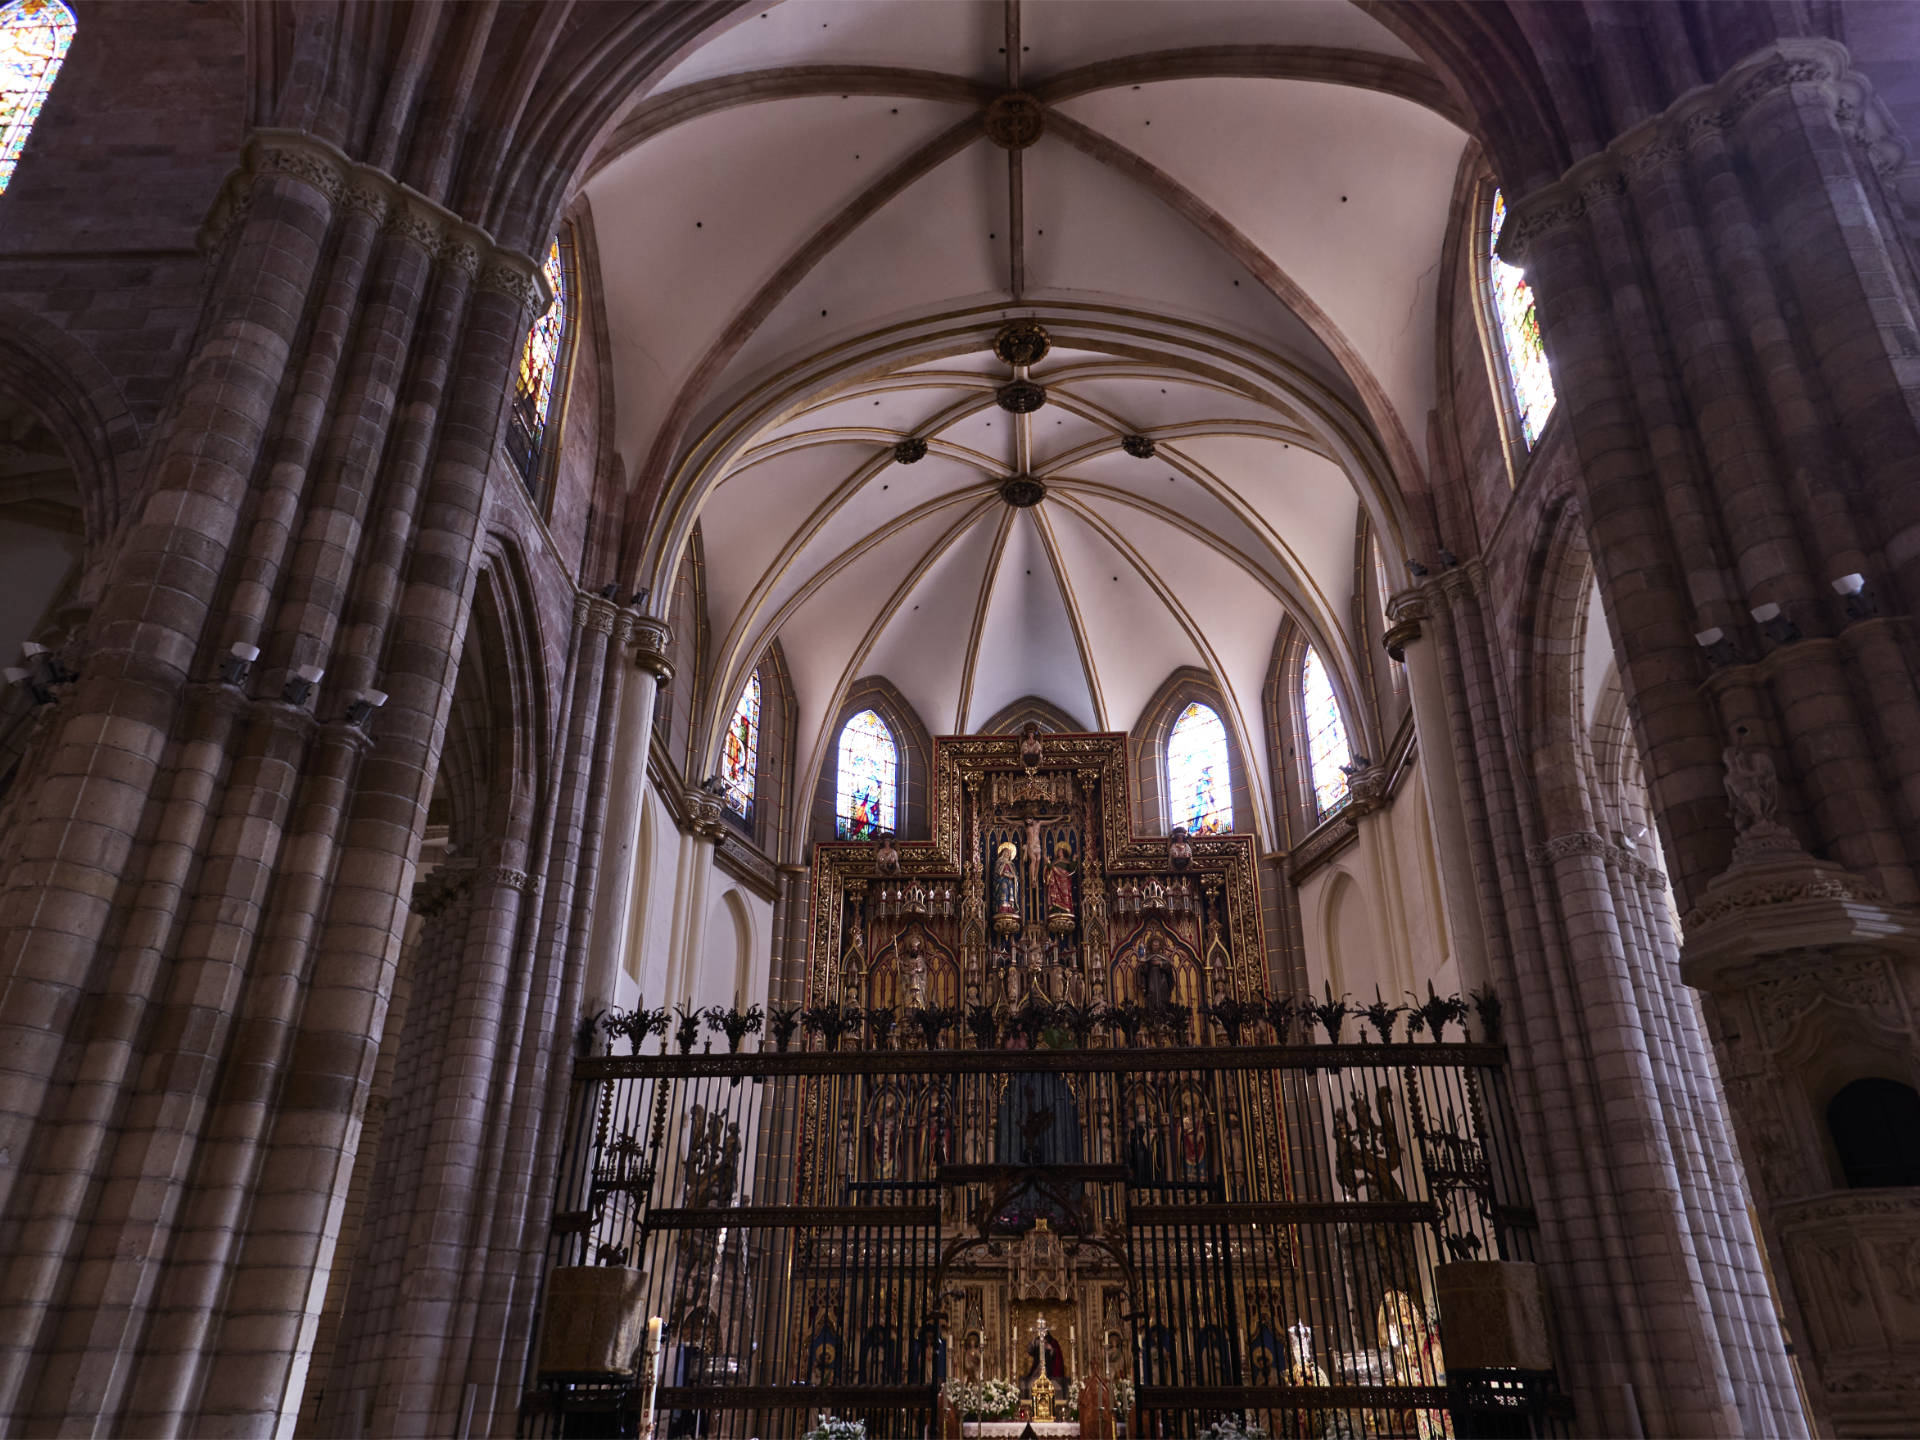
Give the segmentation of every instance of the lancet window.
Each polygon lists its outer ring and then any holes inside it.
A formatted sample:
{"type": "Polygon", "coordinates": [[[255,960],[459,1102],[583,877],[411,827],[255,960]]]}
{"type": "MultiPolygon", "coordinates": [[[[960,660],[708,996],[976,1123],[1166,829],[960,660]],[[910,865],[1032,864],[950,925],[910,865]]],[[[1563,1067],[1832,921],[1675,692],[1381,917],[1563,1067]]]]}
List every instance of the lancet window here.
{"type": "Polygon", "coordinates": [[[4,192],[73,39],[76,21],[62,0],[13,0],[0,6],[0,192],[4,192]]]}
{"type": "Polygon", "coordinates": [[[1503,195],[1497,188],[1493,195],[1487,241],[1488,280],[1506,384],[1526,447],[1530,450],[1538,440],[1555,405],[1555,393],[1542,342],[1533,293],[1521,270],[1502,261],[1496,250],[1507,214],[1503,195]]]}
{"type": "Polygon", "coordinates": [[[1301,670],[1301,704],[1310,782],[1318,816],[1327,816],[1347,801],[1348,778],[1341,767],[1351,763],[1351,750],[1341,713],[1326,668],[1315,650],[1308,646],[1301,670]]]}
{"type": "Polygon", "coordinates": [[[851,718],[842,729],[838,747],[836,797],[836,831],[842,839],[864,839],[895,831],[899,760],[898,747],[888,727],[876,711],[867,708],[851,718]]]}
{"type": "Polygon", "coordinates": [[[508,450],[535,499],[545,501],[555,457],[565,381],[572,353],[575,297],[573,242],[569,230],[564,226],[551,243],[542,269],[553,297],[548,309],[534,321],[521,352],[508,435],[508,450]]]}
{"type": "Polygon", "coordinates": [[[1233,829],[1233,820],[1227,740],[1224,725],[1215,711],[1201,702],[1191,702],[1180,712],[1168,737],[1166,766],[1169,824],[1183,827],[1191,834],[1225,833],[1233,829]]]}
{"type": "Polygon", "coordinates": [[[752,820],[758,745],[760,736],[762,689],[760,675],[756,669],[750,676],[730,720],[722,751],[720,776],[725,804],[743,819],[752,820]]]}

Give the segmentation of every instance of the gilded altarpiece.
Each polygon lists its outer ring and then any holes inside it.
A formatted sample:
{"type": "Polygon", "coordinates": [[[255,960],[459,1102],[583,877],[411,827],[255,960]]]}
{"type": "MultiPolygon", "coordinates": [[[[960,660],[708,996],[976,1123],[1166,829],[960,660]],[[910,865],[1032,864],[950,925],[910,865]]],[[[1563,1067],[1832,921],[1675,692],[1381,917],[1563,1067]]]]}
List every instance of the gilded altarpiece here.
{"type": "MultiPolygon", "coordinates": [[[[879,1013],[889,1049],[939,1048],[944,1034],[979,1048],[1060,1052],[1061,1069],[1000,1075],[883,1074],[803,1081],[794,1203],[821,1206],[920,1199],[943,1207],[938,1280],[944,1372],[960,1378],[1008,1377],[1026,1389],[1042,1369],[1061,1380],[1126,1376],[1132,1369],[1124,1231],[1126,1195],[1225,1203],[1290,1199],[1280,1078],[1252,1070],[1182,1070],[1174,1062],[1130,1069],[1073,1068],[1072,1052],[1094,1048],[1109,1068],[1117,1051],[1170,1052],[1225,1042],[1217,1023],[1223,1001],[1258,1006],[1268,995],[1253,842],[1247,835],[1137,836],[1129,823],[1126,739],[1122,734],[944,737],[935,743],[931,841],[820,844],[814,863],[806,1005],[810,1014],[838,1013],[854,1036],[879,1013]]],[[[823,1298],[834,1293],[829,1276],[795,1276],[823,1298]]]]}

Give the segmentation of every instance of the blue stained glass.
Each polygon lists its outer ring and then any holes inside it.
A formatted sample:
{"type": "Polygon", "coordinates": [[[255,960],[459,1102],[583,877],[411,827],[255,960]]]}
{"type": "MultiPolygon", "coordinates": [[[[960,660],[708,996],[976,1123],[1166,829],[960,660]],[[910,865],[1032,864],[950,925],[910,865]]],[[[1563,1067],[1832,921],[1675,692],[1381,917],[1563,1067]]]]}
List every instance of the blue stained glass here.
{"type": "Polygon", "coordinates": [[[1214,709],[1195,701],[1182,710],[1169,735],[1167,754],[1167,780],[1170,824],[1184,827],[1191,834],[1228,833],[1233,827],[1233,819],[1226,731],[1214,709]]]}
{"type": "Polygon", "coordinates": [[[1496,247],[1507,215],[1503,196],[1497,189],[1493,195],[1490,231],[1488,238],[1489,276],[1509,386],[1528,449],[1536,443],[1557,401],[1543,345],[1533,293],[1521,270],[1500,260],[1496,247]]]}
{"type": "Polygon", "coordinates": [[[868,708],[851,718],[842,729],[838,750],[836,794],[836,830],[842,839],[866,839],[895,830],[898,765],[898,749],[886,724],[876,712],[868,708]]]}
{"type": "Polygon", "coordinates": [[[1349,779],[1340,767],[1351,763],[1351,751],[1341,714],[1327,672],[1316,652],[1309,646],[1303,663],[1301,685],[1310,778],[1318,814],[1324,817],[1346,802],[1349,779]]]}
{"type": "Polygon", "coordinates": [[[740,816],[750,819],[752,815],[758,742],[760,730],[762,689],[759,676],[756,670],[750,677],[730,721],[723,748],[720,777],[723,783],[725,803],[740,816]]]}
{"type": "Polygon", "coordinates": [[[75,19],[62,0],[15,0],[0,6],[0,193],[7,188],[18,160],[59,71],[75,33],[75,19]]]}

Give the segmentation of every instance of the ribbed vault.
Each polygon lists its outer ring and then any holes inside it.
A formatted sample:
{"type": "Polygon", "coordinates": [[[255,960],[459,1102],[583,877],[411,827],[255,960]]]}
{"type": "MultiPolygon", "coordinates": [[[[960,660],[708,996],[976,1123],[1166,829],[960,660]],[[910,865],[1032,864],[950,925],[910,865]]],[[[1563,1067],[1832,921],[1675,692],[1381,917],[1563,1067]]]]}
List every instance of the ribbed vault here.
{"type": "Polygon", "coordinates": [[[883,674],[935,732],[971,730],[1028,695],[1106,728],[1128,728],[1169,674],[1191,665],[1214,677],[1251,775],[1258,830],[1274,833],[1259,699],[1276,632],[1292,614],[1356,694],[1354,540],[1363,508],[1398,574],[1424,489],[1439,254],[1466,139],[1446,89],[1390,31],[1343,0],[1267,5],[1160,0],[1103,4],[793,0],[741,17],[635,100],[588,165],[614,358],[618,439],[634,492],[623,566],[656,591],[700,523],[715,676],[695,744],[707,765],[739,685],[775,638],[788,658],[798,712],[796,763],[811,777],[831,754],[830,721],[855,677],[883,674]],[[1056,342],[1030,375],[1049,393],[1041,410],[1016,416],[994,402],[1012,372],[989,348],[1000,323],[1031,315],[1056,342]],[[1008,475],[1038,479],[1046,498],[1026,509],[1001,498],[1008,475]],[[1009,104],[1033,119],[1038,138],[996,126],[1009,104]],[[923,459],[896,461],[901,439],[924,441],[923,459]]]}

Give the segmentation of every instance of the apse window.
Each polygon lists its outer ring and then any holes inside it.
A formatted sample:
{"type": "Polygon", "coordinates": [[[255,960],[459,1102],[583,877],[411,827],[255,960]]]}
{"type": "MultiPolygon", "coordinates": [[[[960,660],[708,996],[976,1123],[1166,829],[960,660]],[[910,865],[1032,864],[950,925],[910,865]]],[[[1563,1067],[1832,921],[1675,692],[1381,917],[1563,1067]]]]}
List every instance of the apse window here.
{"type": "Polygon", "coordinates": [[[1502,261],[1496,249],[1507,216],[1503,193],[1496,189],[1493,194],[1486,249],[1488,283],[1498,340],[1499,360],[1507,395],[1526,447],[1530,451],[1538,440],[1557,401],[1542,341],[1533,292],[1520,269],[1502,261]]]}
{"type": "Polygon", "coordinates": [[[1846,1184],[1849,1188],[1920,1187],[1920,1093],[1911,1086],[1879,1076],[1852,1081],[1835,1095],[1827,1108],[1827,1123],[1846,1184]]]}
{"type": "Polygon", "coordinates": [[[760,734],[762,689],[757,669],[749,678],[730,720],[722,751],[720,777],[724,802],[728,809],[750,824],[753,815],[758,743],[760,734]]]}
{"type": "Polygon", "coordinates": [[[1224,725],[1215,711],[1203,703],[1191,702],[1180,713],[1169,735],[1167,754],[1167,785],[1170,824],[1183,827],[1191,834],[1227,833],[1233,828],[1227,740],[1224,725]]]}
{"type": "Polygon", "coordinates": [[[1348,797],[1348,777],[1343,767],[1351,765],[1351,749],[1339,706],[1324,664],[1315,650],[1308,646],[1302,665],[1300,693],[1310,783],[1318,817],[1326,817],[1345,804],[1348,797]]]}
{"type": "Polygon", "coordinates": [[[542,269],[553,299],[547,309],[534,321],[521,352],[507,437],[508,453],[537,505],[544,509],[551,491],[573,348],[575,279],[574,250],[570,227],[563,227],[553,240],[542,269]]]}
{"type": "Polygon", "coordinates": [[[842,729],[838,748],[836,796],[836,827],[839,838],[854,840],[870,839],[895,830],[899,765],[898,748],[887,725],[875,711],[869,708],[852,717],[842,729]]]}
{"type": "Polygon", "coordinates": [[[0,192],[4,192],[74,37],[75,17],[60,0],[13,0],[0,7],[0,192]]]}

